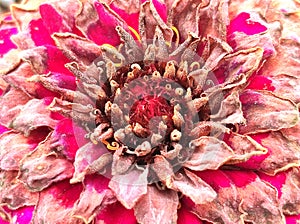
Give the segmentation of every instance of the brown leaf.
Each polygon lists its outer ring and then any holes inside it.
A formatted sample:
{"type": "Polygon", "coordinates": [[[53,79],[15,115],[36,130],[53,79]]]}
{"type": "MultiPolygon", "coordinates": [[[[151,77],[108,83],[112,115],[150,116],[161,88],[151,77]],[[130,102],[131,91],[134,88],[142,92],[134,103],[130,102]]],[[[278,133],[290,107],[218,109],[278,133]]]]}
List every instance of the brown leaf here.
{"type": "Polygon", "coordinates": [[[135,215],[138,222],[142,224],[151,223],[169,224],[176,223],[177,219],[177,209],[179,201],[177,193],[171,190],[159,190],[154,186],[148,186],[147,194],[145,195],[139,200],[134,208],[135,215]]]}
{"type": "Polygon", "coordinates": [[[193,170],[199,171],[209,169],[217,169],[229,160],[234,154],[232,150],[225,142],[221,141],[216,138],[208,136],[204,136],[192,141],[190,143],[194,149],[193,153],[189,159],[183,164],[183,166],[193,170]]]}
{"type": "Polygon", "coordinates": [[[295,167],[300,165],[300,145],[298,141],[291,139],[287,136],[284,136],[281,132],[277,131],[278,132],[271,132],[267,137],[262,139],[262,145],[268,148],[269,154],[268,152],[268,157],[266,157],[260,165],[260,170],[268,174],[273,175],[281,171],[287,170],[291,167],[295,167]]]}
{"type": "Polygon", "coordinates": [[[38,193],[34,193],[29,191],[21,181],[16,178],[17,176],[17,172],[13,171],[5,172],[2,171],[0,174],[0,182],[1,184],[0,189],[1,189],[0,194],[0,199],[1,203],[5,204],[11,209],[17,209],[24,206],[29,206],[36,205],[38,200],[38,193]]]}
{"type": "Polygon", "coordinates": [[[8,127],[18,114],[20,114],[21,110],[24,106],[31,98],[26,94],[22,91],[18,89],[16,89],[12,87],[10,90],[1,97],[0,98],[0,106],[1,104],[0,111],[0,123],[8,127]]]}
{"type": "Polygon", "coordinates": [[[217,193],[205,182],[199,177],[195,174],[186,169],[185,168],[184,173],[180,173],[176,175],[175,176],[171,182],[167,187],[175,191],[181,192],[184,195],[188,197],[196,204],[204,204],[212,201],[217,197],[217,193]]]}
{"type": "Polygon", "coordinates": [[[147,193],[147,186],[148,184],[147,179],[148,173],[148,169],[145,169],[144,171],[133,169],[122,175],[117,175],[113,176],[109,184],[109,188],[114,192],[118,200],[122,203],[124,207],[128,209],[132,209],[136,204],[141,197],[147,193]]]}
{"type": "Polygon", "coordinates": [[[46,106],[44,101],[39,99],[32,99],[26,103],[20,112],[11,123],[10,126],[16,130],[17,130],[23,133],[27,136],[29,135],[31,131],[44,126],[54,129],[54,128],[57,123],[57,121],[51,118],[51,111],[47,109],[47,106],[46,106]]]}
{"type": "Polygon", "coordinates": [[[72,176],[74,169],[73,164],[66,159],[57,155],[50,147],[51,143],[50,134],[47,139],[39,144],[37,148],[32,153],[28,155],[22,160],[19,174],[18,179],[24,182],[31,191],[40,191],[44,189],[53,183],[63,180],[72,176]]]}
{"type": "Polygon", "coordinates": [[[281,187],[282,194],[280,198],[280,203],[282,207],[284,213],[288,215],[295,215],[300,214],[300,173],[299,166],[298,168],[294,168],[287,174],[286,181],[282,187],[282,189],[281,187]]]}
{"type": "Polygon", "coordinates": [[[299,114],[297,106],[292,102],[286,99],[277,96],[270,92],[266,91],[245,90],[240,96],[242,103],[242,107],[244,115],[246,119],[246,126],[240,126],[240,133],[246,134],[264,132],[272,130],[273,131],[285,128],[289,128],[295,126],[299,120],[299,114]]]}

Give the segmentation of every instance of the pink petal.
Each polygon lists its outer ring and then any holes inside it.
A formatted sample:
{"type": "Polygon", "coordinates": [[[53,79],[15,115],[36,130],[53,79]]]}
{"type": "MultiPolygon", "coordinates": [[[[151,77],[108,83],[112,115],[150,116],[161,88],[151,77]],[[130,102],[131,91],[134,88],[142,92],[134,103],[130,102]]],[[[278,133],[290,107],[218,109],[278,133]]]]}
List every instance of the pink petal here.
{"type": "Polygon", "coordinates": [[[43,22],[49,33],[51,34],[58,31],[65,32],[69,30],[65,29],[64,28],[64,26],[62,17],[54,8],[54,7],[49,4],[42,4],[39,8],[41,16],[43,20],[43,22]],[[62,27],[63,29],[61,29],[62,27]]]}
{"type": "MultiPolygon", "coordinates": [[[[34,206],[29,206],[27,207],[23,207],[13,211],[8,209],[5,209],[7,213],[8,212],[10,214],[13,221],[13,223],[28,224],[31,222],[32,217],[34,209],[34,206]]],[[[8,222],[4,221],[1,220],[1,217],[0,220],[0,224],[8,224],[8,222]]]]}
{"type": "Polygon", "coordinates": [[[96,218],[97,221],[104,221],[105,224],[114,224],[118,223],[127,224],[135,224],[137,223],[133,210],[129,210],[125,208],[118,202],[108,206],[104,209],[100,211],[96,218]]]}
{"type": "Polygon", "coordinates": [[[10,50],[13,49],[17,48],[15,44],[12,42],[10,38],[11,36],[12,35],[17,33],[17,28],[7,28],[9,29],[4,29],[0,30],[0,57],[1,57],[10,50]]]}
{"type": "Polygon", "coordinates": [[[247,85],[247,89],[261,90],[265,90],[274,91],[275,89],[275,88],[272,84],[272,80],[264,76],[256,75],[254,75],[254,76],[250,78],[250,82],[248,86],[247,85]]]}
{"type": "Polygon", "coordinates": [[[231,21],[229,26],[228,27],[228,33],[229,35],[237,31],[239,32],[243,32],[248,35],[251,35],[263,32],[267,30],[267,27],[266,27],[258,22],[251,21],[250,16],[250,14],[245,12],[242,12],[235,18],[231,21]]]}
{"type": "Polygon", "coordinates": [[[65,64],[70,62],[60,50],[56,47],[51,46],[47,46],[47,54],[48,58],[47,63],[47,70],[45,73],[49,72],[48,71],[60,73],[68,75],[72,75],[72,74],[66,67],[65,69],[65,64]]]}
{"type": "Polygon", "coordinates": [[[186,203],[182,203],[181,206],[181,207],[178,211],[178,219],[177,223],[180,224],[202,224],[203,222],[193,213],[191,211],[185,204],[186,203]]]}
{"type": "Polygon", "coordinates": [[[204,170],[206,171],[196,172],[195,172],[198,176],[211,186],[211,187],[217,191],[222,188],[226,188],[231,186],[231,182],[228,178],[222,171],[218,170],[204,170]]]}
{"type": "Polygon", "coordinates": [[[292,216],[285,216],[286,220],[286,224],[298,224],[300,220],[300,215],[294,215],[292,216]]]}
{"type": "Polygon", "coordinates": [[[10,130],[6,127],[0,124],[0,135],[5,132],[9,131],[10,130]]]}
{"type": "Polygon", "coordinates": [[[75,159],[76,151],[77,153],[78,148],[82,146],[88,142],[84,137],[86,133],[86,131],[80,127],[73,123],[73,121],[69,119],[64,119],[59,122],[56,126],[52,135],[55,140],[54,140],[56,145],[57,144],[62,148],[62,152],[68,159],[73,160],[75,159]]]}
{"type": "Polygon", "coordinates": [[[96,43],[100,45],[105,43],[110,44],[114,46],[116,46],[120,44],[120,38],[118,35],[116,29],[115,31],[116,26],[121,25],[114,15],[109,11],[107,9],[104,5],[98,2],[95,2],[94,5],[97,11],[99,19],[97,22],[89,26],[88,29],[87,34],[88,32],[88,37],[96,43]]]}
{"type": "Polygon", "coordinates": [[[39,20],[32,20],[29,25],[29,26],[31,37],[34,42],[36,46],[53,45],[55,45],[47,29],[44,24],[42,19],[37,19],[39,20]]]}
{"type": "Polygon", "coordinates": [[[256,180],[257,176],[254,172],[248,171],[235,171],[231,170],[229,171],[223,171],[225,175],[229,177],[232,182],[233,182],[236,187],[240,187],[241,188],[247,185],[256,180]]]}
{"type": "Polygon", "coordinates": [[[259,177],[263,180],[269,183],[277,189],[278,193],[278,197],[280,198],[282,194],[282,193],[281,189],[286,180],[286,172],[282,172],[275,175],[276,176],[272,176],[262,173],[258,173],[259,177]]]}
{"type": "Polygon", "coordinates": [[[156,9],[158,13],[164,22],[167,22],[167,8],[165,4],[160,1],[156,0],[152,0],[152,2],[156,9]]]}

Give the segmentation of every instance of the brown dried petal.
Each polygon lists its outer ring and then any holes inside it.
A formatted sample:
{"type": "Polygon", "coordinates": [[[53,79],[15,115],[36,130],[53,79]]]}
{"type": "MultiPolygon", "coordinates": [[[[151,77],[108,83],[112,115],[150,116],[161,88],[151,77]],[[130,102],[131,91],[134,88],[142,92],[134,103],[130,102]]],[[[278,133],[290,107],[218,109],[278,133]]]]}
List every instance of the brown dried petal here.
{"type": "Polygon", "coordinates": [[[232,132],[226,142],[231,148],[234,152],[234,156],[226,163],[228,164],[237,163],[246,161],[251,157],[255,155],[260,155],[265,154],[269,151],[264,147],[258,143],[253,139],[249,136],[245,135],[241,135],[237,133],[232,132]]]}
{"type": "Polygon", "coordinates": [[[27,137],[29,135],[32,130],[45,126],[54,129],[54,128],[57,123],[57,121],[51,118],[51,111],[47,109],[47,106],[46,106],[44,101],[42,100],[36,99],[32,99],[26,103],[20,112],[12,122],[10,125],[14,129],[24,133],[27,137]]]}
{"type": "Polygon", "coordinates": [[[84,178],[87,172],[87,170],[91,165],[92,164],[104,154],[107,153],[107,149],[102,145],[94,145],[94,144],[90,142],[78,149],[76,153],[75,161],[74,163],[75,171],[72,178],[69,182],[74,183],[81,182],[84,178]]]}
{"type": "Polygon", "coordinates": [[[284,213],[289,215],[294,214],[294,215],[299,214],[300,214],[300,173],[299,166],[298,168],[294,168],[287,174],[286,181],[282,187],[281,189],[282,193],[281,197],[280,198],[280,203],[282,207],[284,213]]]}
{"type": "Polygon", "coordinates": [[[258,178],[255,181],[249,184],[242,188],[238,188],[239,195],[242,200],[240,206],[240,208],[243,213],[243,220],[251,222],[255,224],[266,223],[276,223],[281,224],[285,223],[283,214],[282,214],[277,197],[277,191],[272,187],[263,182],[258,178]]]}
{"type": "Polygon", "coordinates": [[[119,175],[124,173],[134,164],[135,158],[133,155],[129,155],[123,156],[123,149],[119,148],[121,149],[116,150],[116,151],[113,155],[113,160],[111,170],[112,168],[112,175],[119,175]]]}
{"type": "Polygon", "coordinates": [[[124,207],[128,209],[132,209],[136,204],[141,197],[147,193],[147,186],[148,184],[147,179],[148,173],[148,169],[143,170],[145,171],[137,170],[131,170],[126,173],[122,175],[117,175],[113,176],[109,184],[109,188],[114,192],[118,200],[122,203],[124,207]]]}
{"type": "Polygon", "coordinates": [[[245,50],[241,50],[234,53],[228,55],[224,57],[225,68],[228,73],[227,75],[226,73],[226,78],[225,83],[230,83],[234,82],[242,75],[240,74],[244,74],[247,79],[256,71],[261,63],[263,56],[264,49],[257,47],[245,50]]]}
{"type": "Polygon", "coordinates": [[[4,75],[12,71],[16,68],[18,67],[21,62],[19,55],[18,57],[19,51],[17,50],[13,50],[15,49],[11,50],[2,57],[0,59],[0,76],[4,75]]]}
{"type": "Polygon", "coordinates": [[[4,125],[5,126],[9,126],[15,117],[19,114],[21,110],[24,106],[31,98],[21,90],[13,88],[11,88],[8,92],[1,97],[0,98],[0,106],[1,104],[0,111],[0,123],[4,125]]]}
{"type": "Polygon", "coordinates": [[[24,135],[10,131],[10,132],[3,133],[0,137],[0,168],[3,170],[19,170],[20,162],[23,158],[33,150],[35,146],[35,144],[30,144],[28,140],[24,135]]]}
{"type": "Polygon", "coordinates": [[[217,194],[217,198],[211,202],[204,204],[199,204],[195,206],[195,213],[201,218],[212,222],[218,224],[230,223],[231,224],[245,224],[241,218],[241,214],[239,211],[239,199],[237,189],[232,185],[229,187],[219,189],[217,194]]]}
{"type": "Polygon", "coordinates": [[[297,106],[292,102],[286,99],[277,96],[270,92],[266,91],[245,90],[241,95],[242,107],[246,121],[246,126],[240,126],[240,133],[246,134],[253,133],[264,132],[272,130],[277,130],[285,128],[289,128],[295,126],[299,119],[299,114],[297,106]]]}
{"type": "Polygon", "coordinates": [[[181,1],[183,0],[177,0],[173,2],[172,6],[169,10],[168,14],[168,22],[170,25],[174,25],[178,30],[180,34],[183,39],[187,39],[189,32],[193,32],[197,35],[199,34],[199,30],[198,26],[199,20],[199,12],[201,0],[186,1],[188,0],[181,1]]]}
{"type": "Polygon", "coordinates": [[[55,152],[51,150],[51,139],[48,137],[45,141],[41,142],[35,150],[31,154],[26,156],[22,161],[21,165],[18,179],[24,182],[31,191],[40,191],[44,189],[53,183],[63,180],[72,176],[74,169],[72,163],[65,159],[58,156],[55,152]]]}
{"type": "Polygon", "coordinates": [[[260,170],[271,175],[275,175],[278,172],[286,170],[291,167],[295,167],[300,165],[300,146],[299,142],[283,135],[278,131],[276,132],[271,132],[266,138],[262,139],[262,145],[268,147],[269,151],[268,156],[260,165],[260,170]]]}
{"type": "Polygon", "coordinates": [[[167,187],[173,190],[180,192],[184,195],[188,197],[196,204],[202,204],[207,203],[212,201],[217,197],[217,193],[205,182],[199,177],[195,174],[186,169],[185,168],[184,173],[180,173],[180,174],[175,176],[172,182],[167,187]]]}
{"type": "Polygon", "coordinates": [[[34,193],[29,191],[22,182],[17,179],[16,180],[17,172],[1,172],[0,175],[0,184],[1,182],[0,189],[0,202],[8,205],[8,207],[12,209],[16,209],[25,206],[37,205],[36,204],[38,200],[38,193],[34,193]]]}
{"type": "Polygon", "coordinates": [[[234,154],[231,148],[222,141],[221,141],[216,138],[207,136],[203,136],[195,140],[191,141],[192,147],[194,147],[194,149],[193,153],[189,159],[189,160],[184,163],[183,166],[193,170],[200,171],[208,169],[217,169],[231,158],[234,154]]]}
{"type": "Polygon", "coordinates": [[[174,176],[174,172],[172,167],[170,163],[165,157],[161,155],[158,155],[154,157],[154,162],[151,167],[152,171],[153,169],[161,182],[162,181],[165,185],[169,186],[174,176]]]}
{"type": "Polygon", "coordinates": [[[35,73],[40,74],[44,73],[46,71],[47,67],[47,63],[48,57],[47,48],[43,46],[39,46],[39,47],[30,48],[30,49],[22,51],[20,54],[21,59],[24,61],[29,63],[32,67],[32,69],[35,73]]]}
{"type": "Polygon", "coordinates": [[[151,223],[169,224],[176,223],[177,219],[177,209],[179,201],[178,196],[176,192],[171,190],[162,190],[164,191],[159,190],[154,186],[148,186],[147,194],[145,195],[139,200],[134,208],[135,215],[137,219],[138,223],[144,224],[151,223]]]}
{"type": "Polygon", "coordinates": [[[59,48],[64,54],[67,58],[78,63],[88,65],[101,55],[101,51],[99,46],[89,40],[70,33],[56,33],[52,36],[56,44],[59,48]]]}

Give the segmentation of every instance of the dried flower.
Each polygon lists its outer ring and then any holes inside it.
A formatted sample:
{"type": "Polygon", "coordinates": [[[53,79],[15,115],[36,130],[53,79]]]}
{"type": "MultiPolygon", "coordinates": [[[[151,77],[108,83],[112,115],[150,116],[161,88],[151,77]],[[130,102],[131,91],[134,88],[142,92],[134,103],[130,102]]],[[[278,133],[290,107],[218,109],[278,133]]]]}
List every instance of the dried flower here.
{"type": "Polygon", "coordinates": [[[282,3],[278,1],[194,1],[177,0],[127,1],[119,0],[111,1],[73,0],[59,1],[26,0],[21,4],[11,6],[11,15],[4,15],[0,23],[0,105],[0,202],[0,217],[4,223],[164,223],[295,223],[300,221],[300,166],[299,81],[299,40],[300,35],[298,3],[293,1],[282,3]]]}

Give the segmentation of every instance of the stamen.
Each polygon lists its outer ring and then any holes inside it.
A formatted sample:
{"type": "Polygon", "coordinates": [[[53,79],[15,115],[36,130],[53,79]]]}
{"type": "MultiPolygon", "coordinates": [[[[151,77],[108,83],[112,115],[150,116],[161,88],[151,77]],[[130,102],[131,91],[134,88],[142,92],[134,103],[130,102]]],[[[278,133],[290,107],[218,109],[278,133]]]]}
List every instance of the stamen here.
{"type": "Polygon", "coordinates": [[[106,140],[102,140],[101,142],[106,145],[107,149],[111,150],[115,150],[119,149],[120,145],[116,142],[112,142],[111,144],[107,141],[106,140]]]}
{"type": "Polygon", "coordinates": [[[135,29],[130,26],[128,26],[128,29],[134,34],[138,41],[141,41],[141,38],[139,34],[135,29]]]}
{"type": "Polygon", "coordinates": [[[200,69],[200,67],[201,67],[199,62],[193,62],[190,66],[190,71],[194,71],[195,70],[200,69]],[[193,68],[196,67],[196,69],[193,68]]]}

